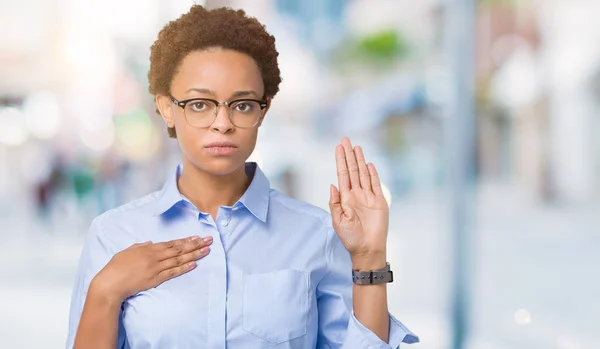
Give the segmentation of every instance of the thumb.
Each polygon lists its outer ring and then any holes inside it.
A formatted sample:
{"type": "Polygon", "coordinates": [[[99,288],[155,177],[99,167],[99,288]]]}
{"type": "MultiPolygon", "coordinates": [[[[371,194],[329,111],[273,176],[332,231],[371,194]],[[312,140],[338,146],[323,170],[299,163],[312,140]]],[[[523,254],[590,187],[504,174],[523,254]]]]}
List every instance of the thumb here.
{"type": "Polygon", "coordinates": [[[330,185],[330,196],[329,205],[332,216],[337,217],[342,216],[343,212],[341,205],[341,201],[340,194],[338,190],[334,185],[330,185]]]}

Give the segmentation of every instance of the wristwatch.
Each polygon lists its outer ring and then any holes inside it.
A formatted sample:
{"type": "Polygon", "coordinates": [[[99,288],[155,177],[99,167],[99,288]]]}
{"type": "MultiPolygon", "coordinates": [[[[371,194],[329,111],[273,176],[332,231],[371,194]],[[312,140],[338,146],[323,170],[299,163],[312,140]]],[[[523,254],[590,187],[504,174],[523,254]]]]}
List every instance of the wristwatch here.
{"type": "Polygon", "coordinates": [[[390,269],[390,264],[386,262],[386,267],[382,269],[378,270],[370,271],[365,271],[353,270],[352,275],[354,284],[362,285],[377,284],[389,283],[393,282],[393,273],[390,269]]]}

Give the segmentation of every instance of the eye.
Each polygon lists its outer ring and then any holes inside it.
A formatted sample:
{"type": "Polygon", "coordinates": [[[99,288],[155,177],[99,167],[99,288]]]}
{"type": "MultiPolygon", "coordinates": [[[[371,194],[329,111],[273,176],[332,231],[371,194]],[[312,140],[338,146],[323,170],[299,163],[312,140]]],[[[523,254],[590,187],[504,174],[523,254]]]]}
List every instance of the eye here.
{"type": "Polygon", "coordinates": [[[234,110],[236,111],[243,112],[249,112],[253,111],[254,107],[253,103],[251,102],[239,102],[234,106],[234,110]]]}
{"type": "Polygon", "coordinates": [[[211,108],[209,106],[206,102],[202,101],[193,101],[188,104],[188,108],[192,111],[197,112],[205,111],[211,108]]]}

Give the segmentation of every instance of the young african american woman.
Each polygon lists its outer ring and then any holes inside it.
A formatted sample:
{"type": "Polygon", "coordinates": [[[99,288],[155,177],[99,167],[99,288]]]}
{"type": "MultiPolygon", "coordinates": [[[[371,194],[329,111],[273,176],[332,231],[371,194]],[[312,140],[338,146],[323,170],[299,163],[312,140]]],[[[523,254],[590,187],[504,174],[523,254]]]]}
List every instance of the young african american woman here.
{"type": "Polygon", "coordinates": [[[150,50],[149,88],[170,137],[176,138],[182,153],[182,161],[160,190],[102,214],[93,221],[85,240],[72,295],[67,348],[85,349],[144,348],[398,348],[400,344],[417,342],[418,338],[388,312],[386,283],[392,281],[386,257],[389,211],[374,164],[366,163],[362,150],[344,137],[334,151],[339,185],[330,187],[330,213],[274,190],[258,165],[247,160],[255,147],[259,128],[263,123],[281,82],[274,37],[254,18],[248,17],[244,11],[225,8],[209,10],[195,4],[190,11],[163,27],[150,50]]]}

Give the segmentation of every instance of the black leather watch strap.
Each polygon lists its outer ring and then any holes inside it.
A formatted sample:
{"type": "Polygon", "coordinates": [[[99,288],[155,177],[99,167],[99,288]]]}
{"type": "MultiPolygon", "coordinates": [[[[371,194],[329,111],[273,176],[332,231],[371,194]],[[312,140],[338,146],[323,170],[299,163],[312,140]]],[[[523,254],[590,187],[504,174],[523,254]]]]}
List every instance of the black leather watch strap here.
{"type": "Polygon", "coordinates": [[[365,271],[353,270],[352,276],[354,284],[362,285],[377,284],[389,283],[393,282],[393,273],[390,268],[390,264],[386,262],[386,267],[382,269],[373,271],[365,271]]]}

